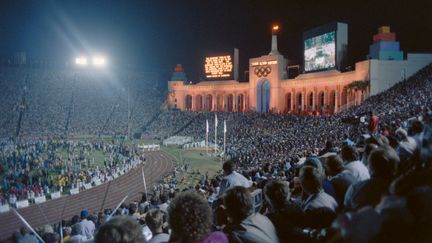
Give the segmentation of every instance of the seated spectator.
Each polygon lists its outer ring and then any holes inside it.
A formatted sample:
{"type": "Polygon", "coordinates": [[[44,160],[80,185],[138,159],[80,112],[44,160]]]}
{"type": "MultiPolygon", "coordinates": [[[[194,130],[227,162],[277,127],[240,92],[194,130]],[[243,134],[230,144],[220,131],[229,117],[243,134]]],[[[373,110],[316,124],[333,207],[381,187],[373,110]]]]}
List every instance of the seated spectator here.
{"type": "Polygon", "coordinates": [[[364,146],[364,150],[362,156],[362,162],[367,168],[368,166],[368,156],[369,156],[371,151],[379,147],[378,146],[378,145],[374,143],[368,143],[364,146]]]}
{"type": "Polygon", "coordinates": [[[235,171],[235,162],[232,160],[228,160],[230,161],[226,161],[223,165],[223,169],[224,177],[221,182],[219,193],[219,195],[223,195],[224,192],[228,189],[235,186],[242,186],[246,188],[252,186],[252,182],[250,181],[241,174],[235,171]]]}
{"type": "Polygon", "coordinates": [[[72,226],[71,235],[68,241],[68,242],[81,243],[86,241],[87,239],[84,235],[83,237],[82,226],[80,223],[77,223],[72,226]]]}
{"type": "Polygon", "coordinates": [[[336,200],[339,206],[343,205],[345,194],[350,185],[355,181],[354,177],[349,171],[344,168],[342,160],[339,155],[331,155],[326,158],[325,166],[326,168],[326,175],[330,177],[330,181],[335,189],[336,196],[336,200]]]}
{"type": "Polygon", "coordinates": [[[357,209],[366,205],[375,206],[380,202],[382,196],[388,193],[389,186],[396,173],[397,168],[397,164],[399,164],[399,158],[396,152],[389,146],[382,146],[372,151],[368,159],[372,177],[367,180],[361,181],[351,185],[347,191],[344,200],[345,208],[350,209],[357,209]]]}
{"type": "Polygon", "coordinates": [[[161,211],[166,214],[168,213],[168,205],[169,207],[168,200],[168,196],[164,193],[160,195],[160,198],[161,204],[158,205],[160,206],[158,206],[161,211]]]}
{"type": "Polygon", "coordinates": [[[308,157],[304,163],[303,166],[311,166],[317,169],[322,176],[322,185],[324,192],[325,192],[331,196],[336,199],[336,193],[334,188],[331,182],[325,177],[325,173],[324,168],[320,160],[318,157],[308,157]]]}
{"type": "Polygon", "coordinates": [[[149,243],[157,243],[168,242],[170,237],[169,234],[167,234],[163,232],[163,223],[164,225],[163,216],[164,216],[161,210],[157,209],[151,209],[147,214],[145,218],[145,221],[147,225],[152,233],[152,237],[149,243]]]}
{"type": "Polygon", "coordinates": [[[109,221],[103,225],[101,227],[97,233],[95,237],[95,243],[103,243],[107,242],[114,243],[139,243],[146,242],[143,233],[142,227],[133,217],[127,216],[115,216],[109,221]]]}
{"type": "Polygon", "coordinates": [[[303,217],[303,213],[300,207],[295,204],[290,202],[290,197],[289,184],[285,181],[275,180],[267,184],[264,189],[265,198],[270,207],[268,212],[266,216],[271,220],[276,229],[279,238],[281,242],[299,242],[304,240],[301,229],[303,217]]]}
{"type": "Polygon", "coordinates": [[[328,140],[326,143],[325,147],[324,149],[320,151],[318,155],[321,156],[326,154],[327,153],[335,153],[337,152],[335,147],[334,146],[332,141],[328,140]]]}
{"type": "Polygon", "coordinates": [[[303,192],[305,194],[305,198],[302,203],[302,208],[304,212],[306,212],[317,209],[322,208],[326,208],[333,212],[335,212],[338,206],[338,205],[334,198],[329,195],[323,191],[322,186],[322,176],[319,171],[319,170],[311,166],[303,166],[300,171],[300,181],[303,192]]]}
{"type": "Polygon", "coordinates": [[[272,222],[265,216],[259,213],[255,213],[251,196],[247,189],[241,186],[236,186],[227,190],[224,196],[224,203],[230,222],[224,230],[229,236],[230,242],[279,242],[276,230],[272,222]]]}
{"type": "Polygon", "coordinates": [[[203,196],[195,192],[190,192],[186,191],[178,194],[171,202],[168,211],[169,216],[168,221],[170,227],[172,231],[171,235],[170,242],[174,241],[187,243],[192,242],[223,242],[229,242],[225,234],[221,232],[211,232],[212,222],[212,214],[208,203],[203,196]]]}
{"type": "Polygon", "coordinates": [[[366,180],[370,178],[370,175],[368,170],[366,166],[360,161],[359,160],[358,152],[356,148],[352,146],[345,145],[342,149],[341,154],[343,160],[345,164],[345,169],[349,171],[355,178],[355,182],[366,180]]]}
{"type": "Polygon", "coordinates": [[[19,243],[37,243],[38,241],[37,237],[33,234],[30,234],[29,230],[25,227],[22,227],[18,233],[17,231],[16,238],[18,242],[19,243]]]}

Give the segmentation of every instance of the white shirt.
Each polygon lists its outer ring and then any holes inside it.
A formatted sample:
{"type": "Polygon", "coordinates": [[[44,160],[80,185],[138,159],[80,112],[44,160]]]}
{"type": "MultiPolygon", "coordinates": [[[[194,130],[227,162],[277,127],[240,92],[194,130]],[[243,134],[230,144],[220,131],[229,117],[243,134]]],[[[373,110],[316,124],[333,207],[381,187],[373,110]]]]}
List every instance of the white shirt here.
{"type": "Polygon", "coordinates": [[[347,170],[354,176],[355,180],[353,183],[356,183],[361,181],[366,180],[370,178],[370,174],[368,169],[361,161],[357,160],[355,161],[349,162],[349,163],[345,165],[345,169],[347,170]]]}
{"type": "Polygon", "coordinates": [[[85,236],[88,240],[93,239],[93,237],[95,229],[95,224],[93,222],[86,219],[84,219],[80,222],[82,230],[81,235],[85,236]]]}
{"type": "Polygon", "coordinates": [[[302,203],[302,207],[303,211],[306,211],[319,208],[327,208],[334,212],[335,212],[338,206],[338,205],[334,198],[322,190],[318,193],[309,195],[307,199],[302,203]]]}
{"type": "Polygon", "coordinates": [[[219,193],[218,195],[220,196],[228,189],[235,186],[242,186],[246,188],[248,188],[252,186],[252,182],[245,177],[241,174],[235,171],[234,171],[230,174],[225,176],[222,180],[220,187],[219,193]]]}

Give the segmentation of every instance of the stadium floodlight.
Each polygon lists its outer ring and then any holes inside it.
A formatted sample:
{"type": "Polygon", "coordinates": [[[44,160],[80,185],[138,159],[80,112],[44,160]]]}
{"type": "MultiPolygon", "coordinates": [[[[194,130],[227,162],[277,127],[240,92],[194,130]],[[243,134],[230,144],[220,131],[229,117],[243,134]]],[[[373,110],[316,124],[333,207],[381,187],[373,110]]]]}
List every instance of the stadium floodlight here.
{"type": "Polygon", "coordinates": [[[79,65],[80,66],[85,66],[89,63],[88,62],[86,57],[79,57],[75,59],[75,64],[79,65]]]}
{"type": "Polygon", "coordinates": [[[100,56],[96,56],[95,58],[94,56],[92,62],[95,67],[102,67],[106,65],[106,60],[105,58],[100,56]]]}

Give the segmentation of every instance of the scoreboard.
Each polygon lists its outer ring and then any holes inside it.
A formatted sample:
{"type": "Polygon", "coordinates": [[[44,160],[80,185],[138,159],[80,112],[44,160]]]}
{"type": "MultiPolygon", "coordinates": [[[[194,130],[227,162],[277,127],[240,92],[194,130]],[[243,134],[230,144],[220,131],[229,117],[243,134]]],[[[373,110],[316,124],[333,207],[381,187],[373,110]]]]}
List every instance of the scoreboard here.
{"type": "Polygon", "coordinates": [[[233,69],[233,58],[229,55],[225,55],[223,56],[205,57],[205,62],[204,66],[205,72],[205,76],[207,79],[224,78],[228,78],[232,77],[233,69]]]}
{"type": "Polygon", "coordinates": [[[234,52],[225,52],[225,54],[219,55],[205,56],[203,59],[203,73],[206,80],[223,80],[238,79],[238,49],[234,49],[234,52]]]}

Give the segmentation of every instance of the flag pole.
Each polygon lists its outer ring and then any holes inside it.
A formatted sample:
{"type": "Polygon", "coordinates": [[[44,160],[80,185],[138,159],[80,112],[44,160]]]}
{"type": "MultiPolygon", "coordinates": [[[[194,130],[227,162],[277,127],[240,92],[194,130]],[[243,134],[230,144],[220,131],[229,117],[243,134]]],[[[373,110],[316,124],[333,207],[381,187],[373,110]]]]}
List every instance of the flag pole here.
{"type": "Polygon", "coordinates": [[[218,126],[217,114],[215,114],[215,146],[214,144],[215,150],[215,155],[217,152],[217,124],[218,126]]]}
{"type": "Polygon", "coordinates": [[[124,202],[128,197],[129,195],[128,193],[122,200],[111,213],[107,218],[106,222],[108,222],[113,216],[118,209],[124,202]]]}
{"type": "Polygon", "coordinates": [[[223,150],[224,158],[226,158],[226,135],[227,129],[226,124],[226,120],[224,120],[224,145],[223,150]]]}
{"type": "Polygon", "coordinates": [[[145,192],[146,200],[148,200],[147,195],[147,190],[145,176],[144,171],[144,167],[142,167],[142,175],[144,187],[145,192]]]}
{"type": "Polygon", "coordinates": [[[13,208],[11,208],[12,210],[15,214],[24,224],[30,231],[34,233],[34,234],[38,239],[40,241],[44,243],[46,242],[40,237],[40,236],[31,226],[24,218],[24,217],[20,216],[22,215],[17,212],[19,211],[17,211],[13,208]]]}
{"type": "Polygon", "coordinates": [[[206,153],[208,156],[208,146],[209,148],[208,144],[208,140],[209,126],[208,120],[206,120],[206,153]]]}

